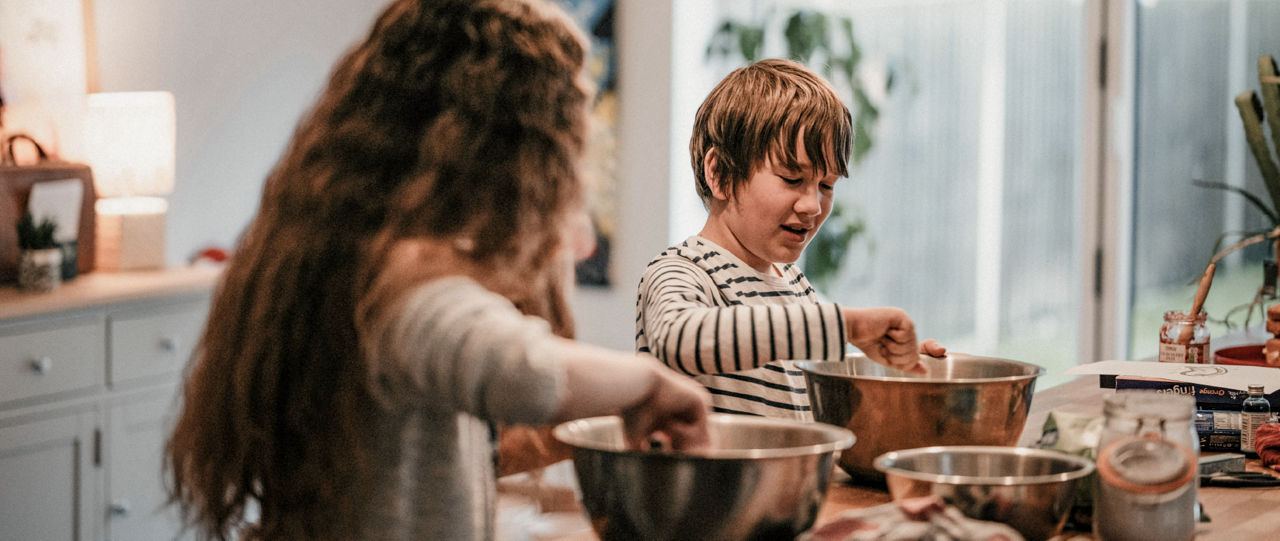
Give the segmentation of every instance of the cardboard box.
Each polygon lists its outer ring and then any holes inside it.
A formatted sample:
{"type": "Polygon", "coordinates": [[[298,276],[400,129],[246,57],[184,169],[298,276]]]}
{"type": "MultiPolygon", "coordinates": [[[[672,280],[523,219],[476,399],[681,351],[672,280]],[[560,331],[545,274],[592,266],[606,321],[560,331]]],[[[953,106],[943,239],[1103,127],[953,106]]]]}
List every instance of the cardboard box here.
{"type": "Polygon", "coordinates": [[[1202,410],[1196,410],[1194,421],[1199,438],[1201,452],[1218,451],[1239,452],[1241,436],[1241,413],[1237,410],[1202,410]]]}
{"type": "MultiPolygon", "coordinates": [[[[1139,389],[1192,396],[1195,400],[1198,408],[1213,409],[1221,409],[1222,406],[1239,411],[1243,402],[1248,396],[1247,390],[1236,389],[1169,379],[1122,375],[1117,375],[1114,379],[1114,388],[1118,390],[1131,389],[1139,389]]],[[[1271,390],[1269,394],[1264,395],[1273,406],[1280,403],[1280,387],[1271,390]]]]}
{"type": "Polygon", "coordinates": [[[1123,379],[1131,389],[1138,385],[1196,396],[1198,402],[1231,404],[1243,401],[1250,384],[1263,386],[1265,394],[1275,407],[1280,406],[1280,368],[1236,365],[1194,364],[1109,360],[1079,365],[1066,370],[1068,375],[1100,375],[1100,385],[1107,387],[1118,387],[1123,379]]]}

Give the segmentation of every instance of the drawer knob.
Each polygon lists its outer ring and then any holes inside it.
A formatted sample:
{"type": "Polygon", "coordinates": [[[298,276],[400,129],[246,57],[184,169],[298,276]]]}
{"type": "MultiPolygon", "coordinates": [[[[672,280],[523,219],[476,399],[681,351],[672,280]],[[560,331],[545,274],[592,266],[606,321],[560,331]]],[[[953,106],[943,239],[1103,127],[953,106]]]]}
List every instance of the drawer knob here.
{"type": "Polygon", "coordinates": [[[177,340],[172,337],[162,337],[159,341],[159,345],[162,350],[169,353],[177,352],[177,340]]]}
{"type": "Polygon", "coordinates": [[[119,517],[124,517],[128,515],[131,507],[130,502],[126,499],[122,499],[114,502],[109,505],[109,511],[112,516],[119,517]]]}
{"type": "Polygon", "coordinates": [[[36,374],[43,375],[51,371],[52,367],[52,358],[45,356],[31,362],[32,369],[36,374]]]}

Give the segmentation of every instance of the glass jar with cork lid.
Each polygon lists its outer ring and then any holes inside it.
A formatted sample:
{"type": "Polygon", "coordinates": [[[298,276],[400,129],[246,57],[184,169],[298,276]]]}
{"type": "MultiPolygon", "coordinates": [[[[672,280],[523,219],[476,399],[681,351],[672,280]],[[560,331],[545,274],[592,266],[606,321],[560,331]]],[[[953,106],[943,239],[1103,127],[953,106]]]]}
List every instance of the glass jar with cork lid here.
{"type": "Polygon", "coordinates": [[[1202,364],[1210,363],[1210,333],[1205,324],[1206,313],[1201,311],[1193,316],[1190,312],[1171,310],[1164,313],[1164,322],[1160,330],[1160,340],[1158,358],[1159,362],[1168,362],[1202,364]]]}
{"type": "Polygon", "coordinates": [[[1210,356],[1210,335],[1205,323],[1207,315],[1202,309],[1216,270],[1216,263],[1210,261],[1201,277],[1191,309],[1185,312],[1174,310],[1164,313],[1164,323],[1160,330],[1160,340],[1158,358],[1159,362],[1169,362],[1199,364],[1208,364],[1212,362],[1210,356]]]}

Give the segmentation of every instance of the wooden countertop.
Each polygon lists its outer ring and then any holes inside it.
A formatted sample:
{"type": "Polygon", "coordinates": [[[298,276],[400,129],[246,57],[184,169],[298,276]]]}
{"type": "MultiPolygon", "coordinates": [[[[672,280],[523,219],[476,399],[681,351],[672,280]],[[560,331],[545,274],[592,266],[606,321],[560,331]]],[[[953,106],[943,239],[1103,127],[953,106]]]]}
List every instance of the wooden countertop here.
{"type": "MultiPolygon", "coordinates": [[[[1211,522],[1199,524],[1196,539],[1200,541],[1239,541],[1274,538],[1280,530],[1280,487],[1227,488],[1223,487],[1200,487],[1198,495],[1205,513],[1211,518],[1211,522]]],[[[1100,415],[1104,396],[1116,391],[1098,387],[1098,376],[1081,376],[1072,381],[1035,394],[1019,446],[1029,446],[1038,440],[1049,411],[1061,410],[1100,415]]],[[[860,486],[851,483],[848,476],[840,471],[834,477],[816,523],[820,525],[842,512],[890,502],[891,498],[885,490],[860,486]]],[[[1247,468],[1253,471],[1264,471],[1256,459],[1248,459],[1247,468]]],[[[1078,539],[1090,539],[1089,534],[1081,534],[1078,539]]]]}
{"type": "Polygon", "coordinates": [[[63,283],[55,290],[48,292],[27,292],[10,285],[0,286],[0,320],[7,320],[72,309],[87,308],[116,303],[189,293],[194,295],[207,293],[213,289],[221,272],[220,268],[197,266],[152,270],[114,272],[96,271],[82,275],[63,283]]]}

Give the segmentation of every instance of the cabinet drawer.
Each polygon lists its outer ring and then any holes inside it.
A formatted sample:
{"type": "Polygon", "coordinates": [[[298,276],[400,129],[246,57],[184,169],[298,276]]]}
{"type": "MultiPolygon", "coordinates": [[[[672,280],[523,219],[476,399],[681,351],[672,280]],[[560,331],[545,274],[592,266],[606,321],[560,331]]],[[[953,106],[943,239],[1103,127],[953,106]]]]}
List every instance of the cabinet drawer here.
{"type": "Polygon", "coordinates": [[[90,388],[103,385],[103,345],[105,341],[105,329],[101,319],[89,317],[64,320],[12,329],[0,330],[0,403],[43,395],[90,388]]]}
{"type": "Polygon", "coordinates": [[[112,384],[135,378],[173,373],[181,370],[186,364],[202,329],[208,309],[207,301],[111,313],[109,317],[109,379],[112,384]]]}

